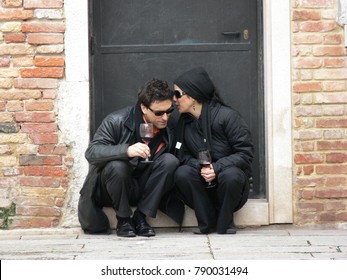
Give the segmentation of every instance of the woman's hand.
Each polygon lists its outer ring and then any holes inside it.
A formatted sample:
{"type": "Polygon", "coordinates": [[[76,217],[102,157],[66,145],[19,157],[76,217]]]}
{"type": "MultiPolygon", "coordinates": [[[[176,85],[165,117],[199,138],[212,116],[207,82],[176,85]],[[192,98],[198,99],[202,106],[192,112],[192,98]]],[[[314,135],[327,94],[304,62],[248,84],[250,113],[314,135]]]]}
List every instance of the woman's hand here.
{"type": "Polygon", "coordinates": [[[205,167],[201,168],[201,175],[205,180],[207,182],[212,182],[216,177],[216,175],[212,164],[211,163],[209,167],[205,167]]]}

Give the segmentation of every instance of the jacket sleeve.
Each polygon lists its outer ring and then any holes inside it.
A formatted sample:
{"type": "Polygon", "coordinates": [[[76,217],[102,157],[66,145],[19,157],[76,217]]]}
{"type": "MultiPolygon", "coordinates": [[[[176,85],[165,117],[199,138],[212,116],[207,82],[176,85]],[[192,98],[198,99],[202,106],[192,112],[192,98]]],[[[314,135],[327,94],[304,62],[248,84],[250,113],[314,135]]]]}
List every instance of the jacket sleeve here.
{"type": "Polygon", "coordinates": [[[104,119],[102,123],[96,132],[93,139],[89,145],[85,153],[85,156],[89,163],[98,166],[103,166],[108,162],[114,160],[129,160],[127,150],[130,144],[121,142],[121,138],[124,129],[128,129],[123,126],[121,118],[114,117],[110,115],[104,119]]]}
{"type": "Polygon", "coordinates": [[[231,151],[230,155],[223,157],[218,160],[213,164],[215,172],[218,173],[231,166],[237,167],[244,171],[247,170],[251,170],[251,164],[253,160],[254,150],[251,134],[247,125],[238,112],[232,111],[225,119],[224,117],[223,128],[224,132],[227,138],[228,143],[231,147],[231,151]]]}

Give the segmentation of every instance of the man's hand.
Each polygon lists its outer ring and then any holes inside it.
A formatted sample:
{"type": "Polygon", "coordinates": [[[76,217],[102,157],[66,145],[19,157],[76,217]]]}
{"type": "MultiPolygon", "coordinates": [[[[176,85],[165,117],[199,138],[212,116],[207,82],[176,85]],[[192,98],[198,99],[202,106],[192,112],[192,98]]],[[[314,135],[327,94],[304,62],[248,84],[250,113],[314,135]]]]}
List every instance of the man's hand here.
{"type": "Polygon", "coordinates": [[[150,156],[150,151],[149,146],[143,143],[139,142],[128,147],[127,153],[129,158],[136,157],[138,157],[145,158],[150,156]]]}

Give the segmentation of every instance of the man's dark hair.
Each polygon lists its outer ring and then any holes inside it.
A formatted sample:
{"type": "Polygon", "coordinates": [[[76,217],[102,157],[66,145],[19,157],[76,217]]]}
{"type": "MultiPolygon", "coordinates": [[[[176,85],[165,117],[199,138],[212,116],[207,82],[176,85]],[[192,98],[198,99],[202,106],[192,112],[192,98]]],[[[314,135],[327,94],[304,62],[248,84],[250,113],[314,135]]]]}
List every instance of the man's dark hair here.
{"type": "Polygon", "coordinates": [[[159,101],[172,100],[174,95],[174,90],[170,89],[168,83],[165,81],[153,78],[153,79],[145,83],[145,84],[140,90],[138,94],[138,100],[140,104],[142,104],[148,108],[154,102],[159,101]]]}

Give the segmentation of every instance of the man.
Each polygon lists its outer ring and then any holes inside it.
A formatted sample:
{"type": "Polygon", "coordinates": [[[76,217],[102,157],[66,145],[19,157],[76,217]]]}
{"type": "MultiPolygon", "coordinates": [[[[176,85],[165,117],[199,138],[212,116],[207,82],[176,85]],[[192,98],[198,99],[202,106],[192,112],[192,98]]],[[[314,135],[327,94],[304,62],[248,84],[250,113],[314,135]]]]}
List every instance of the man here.
{"type": "Polygon", "coordinates": [[[78,213],[80,223],[86,233],[106,233],[110,232],[108,219],[102,211],[102,207],[113,207],[118,221],[116,231],[118,236],[125,237],[133,237],[137,235],[150,237],[155,235],[155,230],[146,222],[146,215],[155,218],[163,196],[169,193],[173,186],[173,177],[178,164],[177,158],[169,153],[173,143],[173,129],[175,124],[170,116],[174,109],[173,104],[173,91],[166,82],[157,79],[153,79],[145,84],[138,94],[138,101],[136,105],[116,111],[107,116],[97,130],[85,154],[86,158],[90,164],[90,169],[80,194],[78,213]],[[154,136],[148,145],[142,142],[139,132],[140,123],[152,123],[155,131],[154,136]],[[141,162],[147,157],[153,162],[147,164],[141,162]],[[131,206],[137,206],[132,218],[132,211],[131,206]]]}

